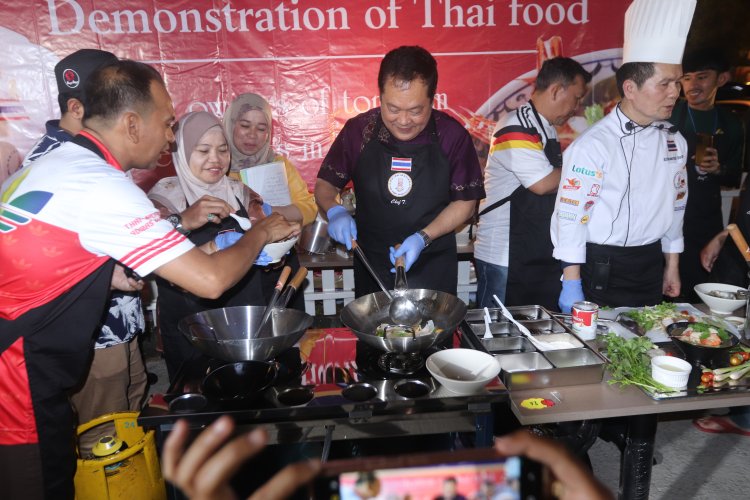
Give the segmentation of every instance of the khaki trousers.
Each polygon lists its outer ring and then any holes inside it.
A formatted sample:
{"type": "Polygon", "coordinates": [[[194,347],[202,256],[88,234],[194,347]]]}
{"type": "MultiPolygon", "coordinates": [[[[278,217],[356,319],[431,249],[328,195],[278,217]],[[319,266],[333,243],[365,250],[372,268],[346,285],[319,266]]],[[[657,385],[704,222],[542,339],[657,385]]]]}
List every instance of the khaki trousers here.
{"type": "MultiPolygon", "coordinates": [[[[82,388],[70,397],[78,416],[79,425],[105,414],[115,412],[140,411],[147,389],[147,375],[137,337],[129,342],[95,350],[88,376],[82,388]]],[[[80,456],[85,459],[89,454],[90,450],[100,437],[114,433],[114,425],[107,424],[98,426],[80,436],[79,443],[80,456]]]]}

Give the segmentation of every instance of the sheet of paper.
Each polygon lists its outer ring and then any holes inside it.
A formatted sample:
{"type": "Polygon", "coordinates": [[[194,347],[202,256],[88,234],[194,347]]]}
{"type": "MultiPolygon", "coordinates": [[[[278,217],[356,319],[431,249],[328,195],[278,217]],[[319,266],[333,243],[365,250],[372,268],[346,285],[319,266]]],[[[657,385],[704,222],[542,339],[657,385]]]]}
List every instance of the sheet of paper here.
{"type": "Polygon", "coordinates": [[[291,204],[291,199],[284,164],[283,162],[277,161],[244,169],[240,171],[241,181],[262,196],[263,200],[273,206],[283,206],[291,204]]]}

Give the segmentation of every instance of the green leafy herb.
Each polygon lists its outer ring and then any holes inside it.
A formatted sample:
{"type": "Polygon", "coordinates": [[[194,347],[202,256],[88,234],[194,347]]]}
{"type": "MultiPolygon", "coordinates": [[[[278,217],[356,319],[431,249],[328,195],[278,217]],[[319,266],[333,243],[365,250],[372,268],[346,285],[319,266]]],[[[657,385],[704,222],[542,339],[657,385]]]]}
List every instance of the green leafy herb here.
{"type": "Polygon", "coordinates": [[[627,313],[644,331],[652,330],[655,326],[660,325],[662,320],[672,317],[677,316],[676,304],[673,303],[663,302],[664,303],[649,307],[645,307],[639,310],[633,310],[627,313]]]}
{"type": "Polygon", "coordinates": [[[666,393],[674,390],[654,380],[651,375],[651,359],[647,353],[657,347],[646,337],[638,337],[630,339],[624,339],[611,332],[605,336],[607,351],[607,356],[610,362],[606,367],[611,374],[610,384],[618,384],[622,386],[635,385],[643,388],[651,392],[666,393]]]}

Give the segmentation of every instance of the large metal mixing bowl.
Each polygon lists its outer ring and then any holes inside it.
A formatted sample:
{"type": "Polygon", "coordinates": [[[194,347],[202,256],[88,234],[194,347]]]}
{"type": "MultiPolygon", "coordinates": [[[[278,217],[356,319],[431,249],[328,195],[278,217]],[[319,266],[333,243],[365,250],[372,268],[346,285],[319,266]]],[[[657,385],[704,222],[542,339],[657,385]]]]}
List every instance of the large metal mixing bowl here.
{"type": "Polygon", "coordinates": [[[398,338],[384,338],[375,334],[376,328],[383,323],[390,324],[389,308],[391,300],[384,292],[378,292],[361,297],[346,305],[340,315],[342,322],[353,331],[357,338],[371,346],[387,352],[416,352],[424,350],[436,343],[440,343],[450,336],[465,316],[468,306],[457,297],[443,292],[425,289],[408,289],[404,295],[418,306],[424,322],[432,319],[437,330],[442,328],[441,332],[423,336],[398,338]]]}
{"type": "Polygon", "coordinates": [[[209,356],[231,362],[244,361],[263,361],[271,359],[295,344],[312,324],[313,318],[306,313],[293,309],[274,309],[262,335],[259,335],[258,328],[265,306],[238,306],[204,311],[183,318],[177,326],[192,344],[209,356]]]}

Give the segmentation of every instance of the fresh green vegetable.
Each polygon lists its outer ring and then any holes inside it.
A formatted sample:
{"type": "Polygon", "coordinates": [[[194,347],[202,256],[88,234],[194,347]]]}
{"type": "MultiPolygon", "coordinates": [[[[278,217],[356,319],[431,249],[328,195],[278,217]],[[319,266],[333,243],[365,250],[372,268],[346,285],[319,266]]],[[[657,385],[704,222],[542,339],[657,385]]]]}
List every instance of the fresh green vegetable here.
{"type": "Polygon", "coordinates": [[[693,330],[701,333],[701,339],[703,340],[707,339],[710,335],[712,328],[723,342],[730,339],[730,335],[727,331],[722,328],[718,326],[700,322],[696,322],[690,325],[693,330]]]}
{"type": "Polygon", "coordinates": [[[605,336],[607,351],[607,356],[610,362],[607,367],[612,376],[608,383],[624,386],[633,385],[641,387],[649,391],[661,393],[673,392],[676,390],[666,386],[654,380],[651,375],[651,359],[647,354],[650,350],[658,348],[646,337],[638,337],[630,339],[624,339],[611,332],[605,336]]]}
{"type": "Polygon", "coordinates": [[[639,324],[638,325],[646,331],[652,330],[655,326],[660,325],[663,319],[676,316],[677,314],[676,304],[672,303],[664,302],[663,303],[650,307],[645,307],[639,310],[632,310],[626,314],[639,324]]]}

